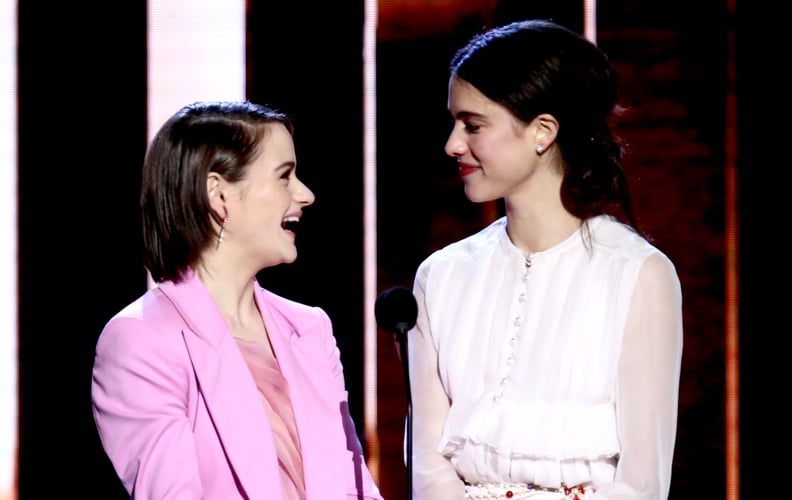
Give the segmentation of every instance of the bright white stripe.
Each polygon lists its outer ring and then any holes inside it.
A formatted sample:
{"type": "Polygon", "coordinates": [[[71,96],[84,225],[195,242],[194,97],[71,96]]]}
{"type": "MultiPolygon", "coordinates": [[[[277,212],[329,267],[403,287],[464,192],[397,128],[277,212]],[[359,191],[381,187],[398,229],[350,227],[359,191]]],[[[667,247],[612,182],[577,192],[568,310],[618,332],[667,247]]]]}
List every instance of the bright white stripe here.
{"type": "Polygon", "coordinates": [[[5,234],[0,240],[0,500],[11,500],[16,498],[15,471],[16,467],[18,386],[17,381],[17,340],[18,334],[17,311],[17,186],[17,142],[16,129],[17,109],[16,104],[17,68],[16,61],[17,39],[17,2],[0,2],[0,107],[3,111],[0,115],[0,177],[3,181],[0,185],[0,228],[5,234]]]}
{"type": "Polygon", "coordinates": [[[364,428],[368,453],[368,463],[370,471],[376,484],[380,484],[379,472],[380,452],[377,422],[378,418],[377,407],[378,403],[377,382],[377,325],[373,314],[377,291],[377,210],[376,187],[377,182],[376,139],[376,33],[378,10],[377,0],[367,0],[365,6],[364,43],[363,51],[364,57],[364,201],[364,309],[364,383],[364,428]]]}
{"type": "MultiPolygon", "coordinates": [[[[172,114],[185,105],[198,100],[241,100],[246,98],[246,6],[244,0],[148,0],[148,141],[152,138],[159,128],[172,114]]],[[[147,282],[148,288],[154,285],[149,275],[147,282]]]]}
{"type": "Polygon", "coordinates": [[[584,16],[584,36],[593,43],[597,44],[597,28],[596,24],[597,20],[596,15],[596,0],[583,0],[584,16]]]}
{"type": "Polygon", "coordinates": [[[165,120],[184,105],[197,100],[245,99],[245,39],[246,19],[245,2],[240,0],[148,0],[148,135],[150,139],[165,120]]]}

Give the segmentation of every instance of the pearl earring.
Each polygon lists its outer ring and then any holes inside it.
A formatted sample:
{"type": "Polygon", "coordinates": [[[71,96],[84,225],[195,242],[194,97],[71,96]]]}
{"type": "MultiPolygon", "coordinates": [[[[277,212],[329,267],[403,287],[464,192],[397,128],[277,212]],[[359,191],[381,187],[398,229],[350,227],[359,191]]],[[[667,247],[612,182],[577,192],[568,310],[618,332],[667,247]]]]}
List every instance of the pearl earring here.
{"type": "Polygon", "coordinates": [[[536,148],[536,153],[538,154],[542,154],[544,150],[544,149],[542,145],[537,145],[536,148]]]}

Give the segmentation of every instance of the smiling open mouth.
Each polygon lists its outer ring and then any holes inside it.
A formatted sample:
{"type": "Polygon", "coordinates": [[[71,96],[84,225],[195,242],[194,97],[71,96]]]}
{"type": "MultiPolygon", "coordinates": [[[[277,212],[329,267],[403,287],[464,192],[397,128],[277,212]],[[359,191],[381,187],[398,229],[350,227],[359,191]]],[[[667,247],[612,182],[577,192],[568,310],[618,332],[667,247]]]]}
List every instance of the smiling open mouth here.
{"type": "Polygon", "coordinates": [[[296,227],[299,222],[299,218],[295,216],[291,216],[283,219],[281,225],[283,229],[289,231],[294,232],[296,227]]]}

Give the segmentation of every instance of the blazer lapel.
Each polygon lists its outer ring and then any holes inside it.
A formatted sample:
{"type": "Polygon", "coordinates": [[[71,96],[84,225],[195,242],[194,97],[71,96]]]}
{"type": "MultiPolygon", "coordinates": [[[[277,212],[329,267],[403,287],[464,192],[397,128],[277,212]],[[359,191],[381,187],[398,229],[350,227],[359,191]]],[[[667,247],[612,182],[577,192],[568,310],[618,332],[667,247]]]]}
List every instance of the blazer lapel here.
{"type": "Polygon", "coordinates": [[[281,497],[277,456],[266,411],[248,367],[219,311],[204,286],[196,275],[192,274],[179,284],[163,283],[160,287],[173,303],[189,327],[183,333],[199,385],[218,436],[243,489],[249,498],[270,498],[276,490],[281,497]],[[266,471],[276,471],[270,476],[266,471]]]}
{"type": "MultiPolygon", "coordinates": [[[[327,420],[327,415],[337,415],[341,408],[324,408],[328,397],[320,391],[330,388],[329,381],[316,379],[330,375],[323,372],[316,373],[316,367],[311,366],[298,354],[304,349],[320,349],[316,335],[308,335],[311,339],[302,339],[302,333],[294,326],[300,324],[299,318],[286,318],[270,301],[268,293],[257,285],[257,303],[269,332],[272,345],[282,373],[288,382],[292,406],[299,433],[307,496],[331,499],[347,499],[347,493],[345,484],[347,455],[345,457],[346,442],[338,432],[328,431],[328,427],[336,424],[340,419],[327,420]]],[[[314,328],[321,326],[315,323],[314,328]]]]}

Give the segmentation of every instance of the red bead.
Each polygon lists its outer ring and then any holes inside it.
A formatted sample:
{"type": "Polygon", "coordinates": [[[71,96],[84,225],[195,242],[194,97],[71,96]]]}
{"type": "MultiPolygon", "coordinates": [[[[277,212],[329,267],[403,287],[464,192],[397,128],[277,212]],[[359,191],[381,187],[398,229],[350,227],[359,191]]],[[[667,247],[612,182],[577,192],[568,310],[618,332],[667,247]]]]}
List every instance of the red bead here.
{"type": "Polygon", "coordinates": [[[506,498],[512,498],[514,494],[514,493],[510,490],[505,493],[506,498]]]}
{"type": "Polygon", "coordinates": [[[564,493],[565,495],[569,495],[571,493],[571,489],[566,487],[564,489],[564,493]]]}

